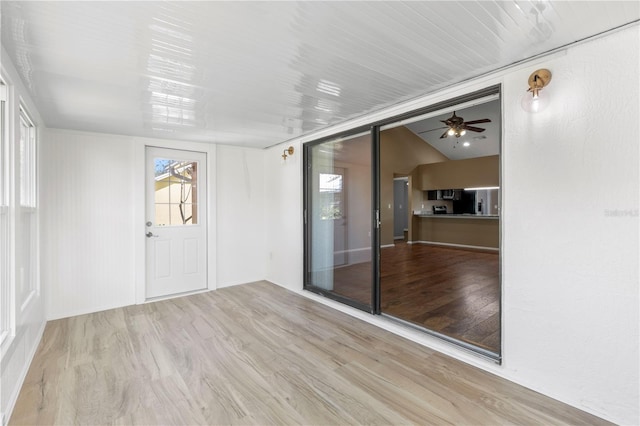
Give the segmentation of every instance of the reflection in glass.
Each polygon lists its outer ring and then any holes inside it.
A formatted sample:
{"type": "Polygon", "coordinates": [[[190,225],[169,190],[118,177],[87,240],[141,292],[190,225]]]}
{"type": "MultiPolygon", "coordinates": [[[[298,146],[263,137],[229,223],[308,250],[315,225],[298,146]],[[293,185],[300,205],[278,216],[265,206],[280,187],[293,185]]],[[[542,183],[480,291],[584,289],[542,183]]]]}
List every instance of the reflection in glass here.
{"type": "Polygon", "coordinates": [[[371,220],[371,145],[369,133],[367,135],[326,142],[310,147],[308,159],[309,205],[310,252],[308,281],[307,286],[323,290],[356,302],[360,305],[371,306],[372,295],[371,220]]]}
{"type": "Polygon", "coordinates": [[[182,225],[192,225],[197,224],[197,176],[198,162],[190,161],[156,158],[154,162],[155,172],[155,195],[154,199],[156,216],[155,223],[159,226],[182,225]]]}

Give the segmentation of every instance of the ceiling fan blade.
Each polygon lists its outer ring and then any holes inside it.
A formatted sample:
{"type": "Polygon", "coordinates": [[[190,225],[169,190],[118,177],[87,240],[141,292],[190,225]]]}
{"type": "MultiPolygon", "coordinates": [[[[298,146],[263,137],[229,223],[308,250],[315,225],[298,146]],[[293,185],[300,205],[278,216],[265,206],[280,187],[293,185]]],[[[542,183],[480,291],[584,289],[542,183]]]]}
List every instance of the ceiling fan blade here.
{"type": "Polygon", "coordinates": [[[465,123],[464,129],[469,130],[475,132],[484,132],[486,129],[470,126],[467,126],[465,123]]]}
{"type": "Polygon", "coordinates": [[[439,127],[440,128],[436,128],[423,131],[418,132],[417,134],[420,134],[429,132],[437,130],[445,129],[446,128],[448,129],[448,127],[439,127]]]}
{"type": "Polygon", "coordinates": [[[448,130],[444,132],[440,137],[441,139],[443,138],[447,138],[448,134],[448,130]]]}
{"type": "Polygon", "coordinates": [[[486,123],[491,122],[491,120],[487,118],[483,119],[469,121],[466,121],[465,124],[475,124],[486,123]]]}

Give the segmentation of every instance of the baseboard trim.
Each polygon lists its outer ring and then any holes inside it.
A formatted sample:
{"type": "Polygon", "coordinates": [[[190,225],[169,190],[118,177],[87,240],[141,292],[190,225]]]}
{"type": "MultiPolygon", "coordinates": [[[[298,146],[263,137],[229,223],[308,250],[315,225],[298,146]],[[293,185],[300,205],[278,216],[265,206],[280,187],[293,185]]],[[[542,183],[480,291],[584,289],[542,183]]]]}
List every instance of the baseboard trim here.
{"type": "Polygon", "coordinates": [[[25,362],[24,367],[21,372],[16,387],[12,392],[7,405],[7,409],[5,413],[2,413],[2,426],[6,426],[11,418],[12,413],[25,380],[43,336],[47,321],[43,321],[37,333],[37,337],[34,341],[34,343],[27,357],[28,362],[25,362]]]}
{"type": "Polygon", "coordinates": [[[475,250],[493,252],[499,252],[499,248],[481,246],[467,245],[460,244],[448,243],[429,241],[423,241],[413,241],[408,243],[413,244],[421,244],[434,246],[438,246],[450,248],[456,248],[470,250],[475,250]]]}

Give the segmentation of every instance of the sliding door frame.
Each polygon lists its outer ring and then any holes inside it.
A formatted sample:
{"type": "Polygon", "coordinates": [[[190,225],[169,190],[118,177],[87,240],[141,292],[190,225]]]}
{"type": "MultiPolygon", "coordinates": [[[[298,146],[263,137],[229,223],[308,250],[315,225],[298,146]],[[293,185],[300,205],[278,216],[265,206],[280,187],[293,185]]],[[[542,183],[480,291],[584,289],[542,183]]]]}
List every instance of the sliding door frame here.
{"type": "Polygon", "coordinates": [[[380,126],[375,124],[372,128],[372,158],[371,162],[372,166],[372,193],[371,197],[372,201],[372,229],[371,233],[372,237],[372,275],[373,279],[372,298],[372,314],[377,315],[381,315],[381,298],[380,275],[380,245],[381,237],[380,196],[380,126]]]}
{"type": "MultiPolygon", "coordinates": [[[[379,120],[342,132],[303,144],[303,187],[304,241],[304,289],[327,297],[348,305],[374,314],[383,316],[423,332],[490,359],[498,363],[502,362],[503,330],[502,317],[503,313],[502,292],[502,208],[499,213],[499,240],[500,244],[499,261],[499,276],[500,296],[498,302],[500,313],[499,317],[500,347],[499,353],[494,353],[477,346],[414,324],[381,312],[380,250],[380,132],[382,127],[454,106],[490,96],[496,95],[502,100],[502,88],[500,83],[482,89],[379,120]],[[371,307],[363,304],[314,286],[310,285],[310,259],[311,229],[307,219],[307,210],[310,204],[311,183],[308,175],[309,171],[309,151],[311,147],[332,140],[347,137],[370,130],[372,146],[371,207],[372,280],[372,294],[371,307]]],[[[500,199],[502,199],[502,160],[499,171],[500,181],[500,199]]],[[[502,125],[500,129],[500,156],[502,159],[502,125]]]]}

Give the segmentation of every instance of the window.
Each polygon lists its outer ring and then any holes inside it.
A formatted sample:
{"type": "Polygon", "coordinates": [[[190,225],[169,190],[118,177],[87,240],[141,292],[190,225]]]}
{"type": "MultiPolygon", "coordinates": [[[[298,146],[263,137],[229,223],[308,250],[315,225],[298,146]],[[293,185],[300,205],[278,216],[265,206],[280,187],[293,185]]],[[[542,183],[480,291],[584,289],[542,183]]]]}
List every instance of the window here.
{"type": "Polygon", "coordinates": [[[24,107],[20,104],[19,113],[19,169],[17,175],[19,179],[19,207],[16,214],[16,266],[15,292],[17,313],[23,312],[39,292],[37,240],[38,225],[37,202],[37,134],[35,125],[24,107]]]}
{"type": "Polygon", "coordinates": [[[193,225],[198,224],[197,192],[198,168],[198,163],[194,161],[187,161],[159,158],[154,159],[155,177],[155,223],[159,226],[182,225],[193,225]]]}
{"type": "Polygon", "coordinates": [[[19,148],[20,152],[20,205],[23,207],[35,208],[37,203],[36,178],[37,157],[36,156],[36,128],[22,105],[20,108],[20,144],[19,148]]]}
{"type": "Polygon", "coordinates": [[[320,213],[320,219],[325,220],[340,219],[344,216],[343,211],[343,174],[327,173],[319,173],[319,195],[322,205],[320,213]]]}
{"type": "Polygon", "coordinates": [[[9,335],[11,329],[10,312],[10,291],[8,275],[9,257],[9,184],[8,161],[7,126],[7,87],[0,79],[0,343],[4,342],[9,335]]]}

